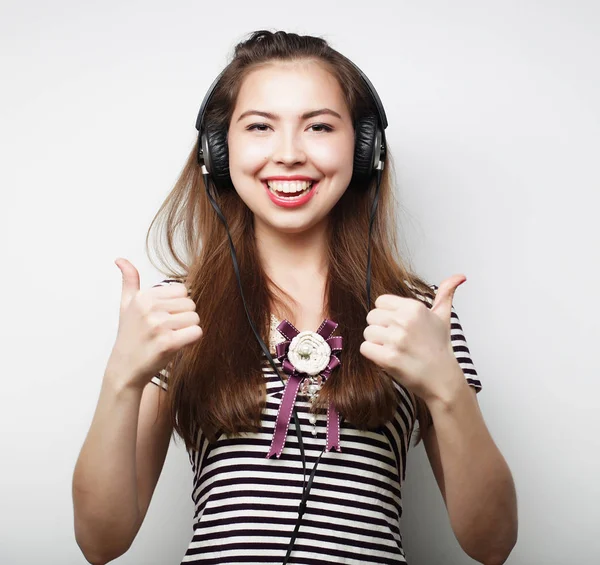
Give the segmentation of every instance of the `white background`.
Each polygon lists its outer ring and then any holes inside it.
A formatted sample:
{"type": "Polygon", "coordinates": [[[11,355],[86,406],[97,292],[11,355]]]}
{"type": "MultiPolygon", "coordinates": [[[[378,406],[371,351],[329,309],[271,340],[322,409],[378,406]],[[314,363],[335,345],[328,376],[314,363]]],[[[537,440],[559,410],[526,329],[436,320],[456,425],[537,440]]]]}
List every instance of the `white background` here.
{"type": "MultiPolygon", "coordinates": [[[[508,561],[509,565],[596,564],[600,562],[600,452],[598,402],[599,299],[598,230],[600,122],[600,7],[592,1],[325,2],[195,2],[107,1],[95,3],[2,1],[0,12],[0,156],[2,280],[2,335],[0,563],[9,565],[41,563],[85,564],[73,537],[72,472],[95,408],[104,368],[116,336],[122,275],[113,260],[125,256],[139,268],[144,289],[162,277],[148,262],[143,244],[149,222],[172,186],[194,142],[196,116],[205,91],[228,60],[234,45],[254,29],[278,29],[322,36],[364,70],[379,92],[390,120],[386,135],[396,161],[398,188],[404,211],[399,220],[410,257],[419,273],[437,283],[454,273],[464,273],[469,280],[458,288],[454,302],[485,389],[478,396],[488,427],[514,473],[519,499],[520,539],[508,561]]],[[[130,551],[115,564],[179,564],[192,535],[191,468],[181,444],[172,444],[146,520],[130,551]]],[[[409,565],[472,564],[457,544],[421,443],[410,455],[403,530],[409,565]]]]}

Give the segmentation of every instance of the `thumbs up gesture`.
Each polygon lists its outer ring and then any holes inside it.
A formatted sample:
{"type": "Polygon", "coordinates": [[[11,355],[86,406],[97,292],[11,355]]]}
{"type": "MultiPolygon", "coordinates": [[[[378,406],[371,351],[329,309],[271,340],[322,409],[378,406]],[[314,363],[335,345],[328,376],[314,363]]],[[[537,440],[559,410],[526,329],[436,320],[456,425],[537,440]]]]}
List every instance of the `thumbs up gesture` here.
{"type": "Polygon", "coordinates": [[[194,301],[189,298],[187,287],[183,284],[169,284],[141,290],[139,272],[128,260],[120,258],[115,261],[122,274],[122,289],[117,337],[110,356],[107,367],[128,386],[143,388],[155,374],[166,367],[168,363],[181,348],[198,340],[203,335],[194,301]]]}
{"type": "Polygon", "coordinates": [[[447,382],[444,379],[454,378],[458,373],[454,370],[458,362],[454,354],[451,341],[451,319],[452,301],[456,288],[466,280],[465,275],[454,275],[440,283],[432,308],[415,299],[386,294],[379,296],[375,303],[375,308],[368,313],[366,320],[368,324],[363,333],[365,340],[360,347],[361,354],[381,367],[403,386],[426,401],[439,396],[447,382]]]}

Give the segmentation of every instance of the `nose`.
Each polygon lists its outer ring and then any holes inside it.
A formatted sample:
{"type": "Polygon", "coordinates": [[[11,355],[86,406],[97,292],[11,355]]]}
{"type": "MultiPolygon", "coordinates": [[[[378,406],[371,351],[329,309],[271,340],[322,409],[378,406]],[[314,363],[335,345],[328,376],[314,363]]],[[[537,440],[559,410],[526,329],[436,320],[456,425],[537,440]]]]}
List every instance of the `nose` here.
{"type": "Polygon", "coordinates": [[[306,162],[306,155],[302,146],[302,144],[295,132],[280,132],[274,147],[273,154],[273,161],[288,166],[306,162]]]}

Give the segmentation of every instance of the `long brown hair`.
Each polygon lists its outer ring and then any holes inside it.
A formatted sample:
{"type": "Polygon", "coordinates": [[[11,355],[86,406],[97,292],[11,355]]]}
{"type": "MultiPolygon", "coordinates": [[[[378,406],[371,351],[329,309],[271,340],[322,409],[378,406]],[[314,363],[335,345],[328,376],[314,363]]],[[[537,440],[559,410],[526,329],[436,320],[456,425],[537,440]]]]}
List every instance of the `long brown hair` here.
{"type": "MultiPolygon", "coordinates": [[[[194,449],[198,427],[213,441],[220,432],[231,435],[260,429],[261,414],[266,398],[264,374],[261,368],[262,350],[248,323],[233,266],[226,230],[210,204],[197,158],[197,141],[176,183],[151,223],[146,239],[147,253],[151,234],[156,233],[153,247],[164,268],[158,269],[167,276],[185,280],[197,308],[203,335],[198,341],[180,350],[167,368],[169,375],[168,400],[174,430],[184,439],[187,450],[194,449]]],[[[399,396],[390,376],[359,352],[368,312],[365,293],[369,220],[376,183],[374,179],[367,187],[349,186],[330,213],[328,229],[328,269],[324,305],[329,317],[339,323],[336,334],[343,336],[342,364],[333,371],[318,395],[323,406],[331,398],[343,418],[360,429],[374,429],[391,420],[398,405],[399,396]]],[[[338,80],[353,120],[376,111],[368,90],[354,67],[322,38],[279,31],[275,33],[263,30],[252,33],[248,39],[238,44],[206,110],[205,119],[208,128],[228,128],[240,87],[245,77],[259,66],[278,61],[312,60],[322,65],[338,80]]],[[[237,258],[248,311],[266,344],[273,305],[294,324],[293,299],[266,274],[260,261],[254,234],[253,215],[234,189],[219,191],[218,203],[228,223],[237,258]]],[[[398,212],[392,186],[394,164],[388,147],[372,234],[371,253],[371,300],[384,293],[419,299],[417,295],[435,297],[429,284],[415,275],[400,257],[396,227],[398,212]]],[[[421,434],[431,422],[425,402],[407,391],[415,403],[421,434]]]]}

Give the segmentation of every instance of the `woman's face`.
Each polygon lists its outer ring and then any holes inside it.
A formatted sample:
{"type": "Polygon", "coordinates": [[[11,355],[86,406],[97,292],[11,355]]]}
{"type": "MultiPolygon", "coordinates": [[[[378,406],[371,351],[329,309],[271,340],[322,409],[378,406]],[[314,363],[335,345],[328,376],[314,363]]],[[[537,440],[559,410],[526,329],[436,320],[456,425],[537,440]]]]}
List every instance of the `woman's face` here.
{"type": "Polygon", "coordinates": [[[289,233],[296,233],[308,230],[324,219],[346,190],[352,176],[354,147],[354,130],[350,114],[337,79],[316,62],[303,61],[299,63],[277,62],[251,72],[243,81],[233,113],[228,132],[228,141],[230,174],[237,193],[254,214],[255,224],[262,223],[262,227],[289,233]],[[309,191],[309,197],[296,206],[290,196],[271,196],[270,191],[300,190],[307,185],[288,183],[272,185],[270,190],[267,180],[273,177],[292,177],[298,175],[314,181],[309,191]]]}

